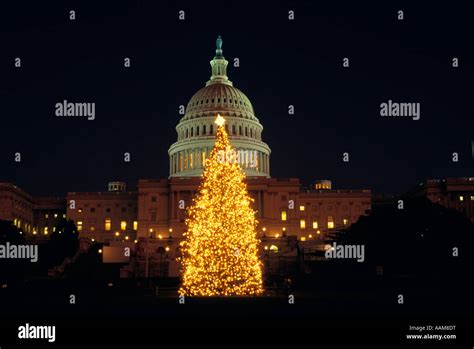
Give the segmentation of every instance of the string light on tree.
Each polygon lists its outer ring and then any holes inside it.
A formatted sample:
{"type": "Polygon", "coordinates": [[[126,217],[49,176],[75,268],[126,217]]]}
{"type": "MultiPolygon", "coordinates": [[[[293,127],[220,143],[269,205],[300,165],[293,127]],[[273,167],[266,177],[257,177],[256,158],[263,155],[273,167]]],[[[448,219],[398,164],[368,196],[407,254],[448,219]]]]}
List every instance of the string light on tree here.
{"type": "Polygon", "coordinates": [[[182,256],[180,260],[182,267],[182,281],[179,293],[186,296],[242,296],[259,295],[263,293],[262,264],[258,255],[257,222],[254,211],[251,206],[253,199],[248,195],[246,183],[244,183],[245,175],[237,162],[230,159],[223,160],[218,156],[219,152],[231,153],[232,149],[224,126],[225,120],[222,116],[218,115],[215,122],[218,127],[215,144],[210,156],[206,161],[202,182],[189,210],[186,222],[187,231],[184,235],[186,239],[181,243],[182,249],[182,256]]]}

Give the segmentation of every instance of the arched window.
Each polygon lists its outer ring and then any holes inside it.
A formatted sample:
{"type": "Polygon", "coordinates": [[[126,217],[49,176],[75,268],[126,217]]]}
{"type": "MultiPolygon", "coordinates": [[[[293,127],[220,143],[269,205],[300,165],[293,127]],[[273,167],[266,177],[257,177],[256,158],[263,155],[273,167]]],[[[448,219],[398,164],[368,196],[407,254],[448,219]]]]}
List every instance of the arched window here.
{"type": "Polygon", "coordinates": [[[236,135],[234,134],[236,134],[236,130],[235,125],[232,125],[232,134],[236,135]]]}
{"type": "Polygon", "coordinates": [[[239,126],[239,135],[242,136],[242,126],[239,126]]]}
{"type": "Polygon", "coordinates": [[[199,136],[200,132],[200,128],[201,127],[197,126],[196,131],[196,136],[199,136]]]}
{"type": "Polygon", "coordinates": [[[193,137],[193,134],[194,128],[191,128],[190,136],[193,137]]]}
{"type": "Polygon", "coordinates": [[[251,127],[250,132],[250,137],[253,138],[253,130],[251,127]]]}
{"type": "Polygon", "coordinates": [[[327,225],[328,229],[333,229],[334,227],[334,221],[332,216],[328,216],[327,219],[327,225]]]}
{"type": "Polygon", "coordinates": [[[203,125],[203,135],[206,135],[206,125],[203,125]]]}
{"type": "Polygon", "coordinates": [[[212,123],[210,126],[210,133],[211,135],[214,134],[213,125],[212,123]]]}
{"type": "Polygon", "coordinates": [[[188,138],[188,133],[189,135],[188,129],[186,129],[186,138],[188,138]]]}
{"type": "Polygon", "coordinates": [[[245,127],[245,136],[248,136],[248,129],[249,128],[245,127]]]}

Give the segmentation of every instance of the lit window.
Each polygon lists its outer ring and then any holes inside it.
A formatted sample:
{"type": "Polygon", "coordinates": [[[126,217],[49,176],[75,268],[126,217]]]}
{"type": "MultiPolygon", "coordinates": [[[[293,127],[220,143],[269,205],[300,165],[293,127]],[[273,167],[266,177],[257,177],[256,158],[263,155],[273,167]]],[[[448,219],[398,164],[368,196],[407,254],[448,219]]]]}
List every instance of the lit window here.
{"type": "Polygon", "coordinates": [[[345,225],[349,224],[349,220],[347,218],[343,218],[343,224],[345,225]]]}
{"type": "Polygon", "coordinates": [[[461,202],[464,201],[464,196],[459,196],[459,199],[461,202]]]}
{"type": "Polygon", "coordinates": [[[301,219],[303,220],[300,220],[300,227],[301,229],[305,229],[306,225],[306,224],[305,220],[301,219]]]}
{"type": "Polygon", "coordinates": [[[57,218],[59,216],[56,214],[54,214],[54,218],[57,218]]]}
{"type": "Polygon", "coordinates": [[[78,221],[77,224],[78,231],[82,231],[83,223],[82,221],[78,221]]]}
{"type": "Polygon", "coordinates": [[[44,235],[48,235],[48,227],[44,227],[44,235]]]}
{"type": "Polygon", "coordinates": [[[56,227],[53,227],[53,232],[57,231],[56,230],[56,227]]]}
{"type": "Polygon", "coordinates": [[[95,227],[93,226],[91,226],[90,229],[91,231],[95,231],[95,227]]]}
{"type": "Polygon", "coordinates": [[[111,221],[110,219],[106,219],[105,222],[105,229],[106,231],[110,231],[111,229],[111,221]]]}
{"type": "Polygon", "coordinates": [[[121,221],[121,230],[126,230],[127,225],[126,221],[121,221]]]}
{"type": "Polygon", "coordinates": [[[317,221],[313,221],[312,225],[313,227],[313,229],[318,229],[318,222],[317,221]]]}
{"type": "Polygon", "coordinates": [[[14,222],[14,226],[17,226],[17,220],[15,217],[14,222]]]}
{"type": "Polygon", "coordinates": [[[299,210],[301,211],[305,211],[305,206],[301,205],[300,207],[299,205],[299,210]]]}
{"type": "Polygon", "coordinates": [[[282,221],[286,221],[287,219],[287,213],[286,211],[282,211],[281,214],[281,219],[282,221]]]}
{"type": "Polygon", "coordinates": [[[47,214],[45,214],[45,219],[48,219],[49,215],[47,214]]]}
{"type": "Polygon", "coordinates": [[[61,216],[65,219],[66,218],[66,214],[64,214],[61,216]]]}
{"type": "Polygon", "coordinates": [[[333,229],[334,227],[334,223],[333,218],[332,216],[328,216],[327,223],[328,229],[333,229]]]}
{"type": "Polygon", "coordinates": [[[472,201],[474,201],[474,197],[472,194],[470,197],[471,202],[472,201]]]}
{"type": "Polygon", "coordinates": [[[133,223],[133,230],[137,230],[138,228],[138,223],[139,222],[135,221],[133,223]]]}
{"type": "Polygon", "coordinates": [[[306,241],[306,237],[301,237],[301,239],[300,237],[301,241],[306,241]]]}
{"type": "Polygon", "coordinates": [[[189,164],[190,169],[193,169],[193,159],[194,161],[193,157],[193,153],[190,153],[190,157],[189,164]]]}

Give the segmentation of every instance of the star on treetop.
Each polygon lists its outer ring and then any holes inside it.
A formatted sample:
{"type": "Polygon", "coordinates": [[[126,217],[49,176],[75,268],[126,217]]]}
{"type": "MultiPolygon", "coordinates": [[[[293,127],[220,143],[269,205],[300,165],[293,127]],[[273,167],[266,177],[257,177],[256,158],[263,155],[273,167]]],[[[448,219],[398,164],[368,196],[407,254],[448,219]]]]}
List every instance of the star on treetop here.
{"type": "Polygon", "coordinates": [[[220,127],[224,125],[225,121],[225,120],[222,116],[221,117],[219,113],[216,119],[215,118],[215,123],[220,127]]]}

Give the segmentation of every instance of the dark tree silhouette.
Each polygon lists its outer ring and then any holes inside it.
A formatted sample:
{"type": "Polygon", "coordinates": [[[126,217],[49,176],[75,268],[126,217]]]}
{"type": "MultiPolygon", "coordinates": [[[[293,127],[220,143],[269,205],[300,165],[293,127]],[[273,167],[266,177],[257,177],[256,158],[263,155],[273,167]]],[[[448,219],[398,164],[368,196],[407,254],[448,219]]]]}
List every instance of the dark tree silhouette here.
{"type": "Polygon", "coordinates": [[[397,201],[373,208],[371,215],[361,217],[357,223],[353,225],[346,231],[338,236],[339,244],[365,244],[366,263],[370,266],[383,265],[385,272],[406,275],[422,275],[427,276],[444,275],[468,272],[474,260],[474,225],[460,213],[436,204],[425,198],[404,199],[404,209],[398,209],[397,201]],[[459,255],[455,258],[456,248],[459,255]]]}

